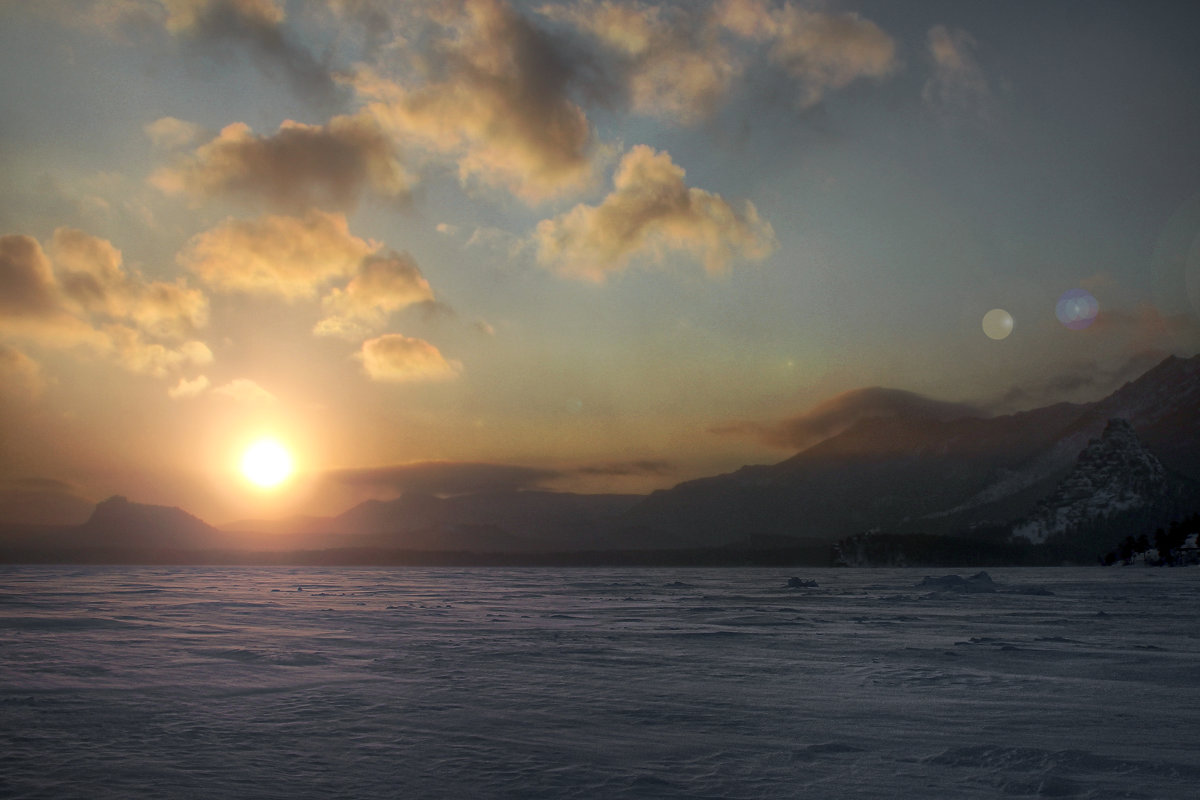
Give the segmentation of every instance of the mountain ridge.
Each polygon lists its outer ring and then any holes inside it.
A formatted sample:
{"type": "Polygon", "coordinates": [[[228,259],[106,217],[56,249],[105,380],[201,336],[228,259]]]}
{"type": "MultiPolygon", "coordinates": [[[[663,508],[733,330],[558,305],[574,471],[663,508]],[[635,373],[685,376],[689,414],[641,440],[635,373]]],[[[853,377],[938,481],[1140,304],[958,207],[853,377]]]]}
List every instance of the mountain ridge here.
{"type": "Polygon", "coordinates": [[[1126,432],[1171,475],[1179,475],[1175,497],[1181,508],[1192,502],[1200,472],[1200,355],[1185,359],[1171,356],[1100,400],[1082,404],[1060,403],[997,417],[928,415],[869,417],[775,464],[745,466],[732,472],[692,480],[646,495],[592,495],[530,490],[498,490],[448,496],[408,493],[391,500],[368,500],[332,517],[300,517],[258,526],[238,522],[218,529],[180,509],[132,503],[119,495],[98,504],[85,524],[20,533],[63,548],[100,547],[254,550],[351,548],[491,552],[643,551],[734,547],[816,547],[869,531],[945,536],[1006,532],[1050,502],[1078,465],[1079,457],[1119,419],[1117,439],[1126,432]]]}

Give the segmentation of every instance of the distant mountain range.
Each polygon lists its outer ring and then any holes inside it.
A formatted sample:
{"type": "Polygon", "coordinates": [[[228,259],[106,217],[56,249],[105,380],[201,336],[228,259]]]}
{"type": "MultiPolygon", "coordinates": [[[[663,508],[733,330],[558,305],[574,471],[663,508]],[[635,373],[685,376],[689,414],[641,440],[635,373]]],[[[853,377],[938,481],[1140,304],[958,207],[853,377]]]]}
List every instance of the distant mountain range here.
{"type": "MultiPolygon", "coordinates": [[[[1170,357],[1102,400],[1085,404],[1059,404],[1006,416],[941,420],[915,415],[867,419],[777,465],[745,467],[733,473],[692,481],[650,495],[624,517],[627,523],[646,532],[648,539],[711,544],[759,534],[833,540],[870,530],[948,534],[979,529],[1010,528],[1055,493],[1091,440],[1100,437],[1110,419],[1122,418],[1169,475],[1200,481],[1200,356],[1185,359],[1170,357]]],[[[1200,507],[1200,496],[1189,498],[1200,507]]]]}
{"type": "MultiPolygon", "coordinates": [[[[1058,404],[1011,415],[949,419],[916,403],[903,415],[867,418],[776,465],[744,467],[732,473],[691,481],[648,495],[588,495],[532,491],[500,491],[444,497],[413,493],[388,501],[369,500],[335,517],[240,522],[219,530],[178,509],[138,504],[116,497],[100,503],[82,526],[27,526],[0,532],[0,551],[67,554],[84,548],[174,552],[256,550],[464,551],[502,553],[726,549],[732,551],[820,549],[846,537],[871,531],[904,535],[1023,537],[1034,543],[1099,531],[1108,536],[1122,525],[1159,523],[1170,514],[1200,511],[1200,355],[1186,360],[1172,356],[1102,400],[1085,404],[1058,404]]],[[[1096,541],[1097,554],[1113,543],[1096,541]]]]}

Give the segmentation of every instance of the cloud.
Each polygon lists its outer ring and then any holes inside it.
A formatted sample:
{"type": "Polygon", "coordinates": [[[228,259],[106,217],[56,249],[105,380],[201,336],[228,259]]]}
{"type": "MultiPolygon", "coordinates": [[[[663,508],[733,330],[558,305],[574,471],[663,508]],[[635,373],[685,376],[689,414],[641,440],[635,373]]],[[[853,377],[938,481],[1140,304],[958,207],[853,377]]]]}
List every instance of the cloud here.
{"type": "Polygon", "coordinates": [[[0,342],[0,396],[12,396],[28,400],[37,398],[44,390],[46,383],[39,364],[17,349],[0,342]]]}
{"type": "Polygon", "coordinates": [[[325,474],[329,479],[347,486],[389,490],[400,493],[411,492],[440,495],[456,495],[486,492],[514,491],[539,487],[547,481],[560,476],[556,471],[521,466],[472,462],[428,461],[373,468],[333,470],[325,474]]]}
{"type": "Polygon", "coordinates": [[[192,398],[200,395],[209,387],[210,383],[206,375],[201,375],[190,381],[181,377],[176,385],[167,391],[168,396],[173,399],[192,398]]]}
{"type": "Polygon", "coordinates": [[[991,405],[995,413],[1010,413],[1066,400],[1077,402],[1090,402],[1106,396],[1127,382],[1135,380],[1162,361],[1169,353],[1159,348],[1134,352],[1122,360],[1107,363],[1091,359],[1058,365],[1053,374],[1012,387],[991,405]]]}
{"type": "Polygon", "coordinates": [[[617,68],[634,112],[689,123],[710,115],[728,92],[731,81],[739,73],[739,67],[718,38],[718,28],[708,23],[708,15],[691,13],[691,9],[596,0],[583,0],[571,6],[543,6],[539,12],[553,20],[566,22],[595,38],[618,63],[617,68]]]}
{"type": "Polygon", "coordinates": [[[540,222],[534,235],[540,262],[570,276],[601,282],[610,274],[624,270],[635,256],[659,262],[668,251],[683,251],[702,263],[710,273],[723,272],[734,257],[758,260],[767,257],[777,246],[771,225],[760,219],[753,204],[746,202],[740,213],[718,195],[684,185],[685,170],[674,164],[669,154],[639,144],[624,156],[614,177],[614,189],[597,207],[580,204],[558,217],[540,222]]]}
{"type": "Polygon", "coordinates": [[[0,238],[0,314],[18,317],[42,317],[57,314],[61,311],[57,284],[49,261],[39,243],[31,237],[20,235],[6,235],[0,238]]]}
{"type": "Polygon", "coordinates": [[[463,246],[469,248],[481,248],[503,256],[510,261],[514,260],[529,244],[528,240],[507,231],[493,227],[478,227],[472,233],[463,246]]]}
{"type": "Polygon", "coordinates": [[[276,402],[277,398],[270,392],[252,380],[243,378],[233,380],[229,383],[211,390],[213,394],[228,397],[238,402],[249,404],[271,404],[276,402]]]}
{"type": "Polygon", "coordinates": [[[527,202],[538,202],[586,187],[593,177],[593,133],[583,110],[570,97],[571,86],[579,78],[576,66],[552,39],[502,0],[456,0],[433,15],[440,28],[424,69],[432,77],[425,84],[411,88],[361,68],[352,85],[367,102],[366,110],[407,146],[411,142],[438,156],[455,160],[461,181],[477,180],[488,186],[504,188],[527,202]]]}
{"type": "Polygon", "coordinates": [[[351,236],[344,215],[311,210],[302,217],[268,215],[252,220],[229,219],[212,229],[193,237],[178,257],[179,263],[211,286],[221,291],[276,294],[290,300],[315,296],[319,287],[333,280],[355,274],[363,260],[380,246],[351,236]]]}
{"type": "Polygon", "coordinates": [[[927,36],[927,50],[933,64],[933,73],[923,87],[922,96],[925,102],[938,109],[947,110],[951,109],[971,112],[982,118],[989,116],[991,90],[985,74],[974,55],[977,44],[974,38],[964,30],[937,25],[930,29],[927,36]]]}
{"type": "Polygon", "coordinates": [[[323,298],[322,305],[325,315],[313,331],[320,335],[334,335],[355,338],[375,329],[382,327],[389,313],[415,304],[434,301],[434,294],[411,255],[390,252],[382,256],[368,256],[362,263],[357,274],[344,289],[335,288],[323,298]]]}
{"type": "Polygon", "coordinates": [[[946,421],[966,417],[977,417],[983,414],[973,406],[937,400],[907,391],[877,387],[868,387],[845,392],[821,403],[806,412],[782,421],[769,423],[753,422],[731,422],[709,428],[711,433],[754,438],[768,445],[800,451],[846,431],[862,420],[873,418],[901,418],[946,421]]]}
{"type": "Polygon", "coordinates": [[[837,14],[797,7],[790,2],[773,9],[763,0],[725,0],[718,10],[718,18],[725,28],[747,39],[770,43],[769,58],[801,83],[800,106],[807,107],[819,102],[829,90],[842,88],[859,79],[882,79],[893,73],[898,66],[895,41],[874,23],[850,12],[837,14]]]}
{"type": "MultiPolygon", "coordinates": [[[[407,193],[412,180],[398,159],[397,148],[373,117],[361,114],[352,116],[336,116],[324,125],[310,125],[288,120],[272,136],[258,136],[244,123],[229,124],[212,140],[198,147],[193,153],[178,155],[171,165],[155,170],[149,181],[166,194],[187,194],[197,199],[228,196],[265,202],[273,209],[297,213],[313,206],[344,211],[354,208],[361,193],[368,187],[382,197],[394,198],[407,193]]],[[[164,118],[153,124],[151,134],[158,141],[181,135],[177,125],[164,118]]]]}
{"type": "Polygon", "coordinates": [[[50,247],[64,294],[88,313],[103,314],[115,319],[132,320],[138,329],[162,338],[182,338],[205,326],[208,320],[208,299],[202,292],[188,287],[182,280],[174,283],[147,282],[138,275],[130,275],[124,272],[122,254],[109,241],[97,238],[76,229],[60,228],[54,232],[50,247]]]}
{"type": "Polygon", "coordinates": [[[435,346],[426,341],[397,334],[387,334],[364,342],[359,355],[368,376],[373,380],[383,382],[432,382],[454,379],[461,373],[462,365],[456,361],[447,361],[435,346]]]}
{"type": "Polygon", "coordinates": [[[0,333],[52,348],[84,347],[92,353],[106,357],[130,372],[163,377],[185,365],[209,363],[213,355],[203,342],[187,338],[207,323],[207,297],[183,283],[146,282],[140,274],[124,271],[121,254],[110,242],[67,227],[54,232],[50,248],[52,259],[35,239],[20,235],[0,236],[0,333]]]}
{"type": "Polygon", "coordinates": [[[90,32],[96,31],[121,40],[163,32],[201,54],[227,61],[232,46],[248,54],[258,69],[270,78],[281,74],[299,98],[323,106],[331,106],[339,101],[339,88],[331,76],[329,68],[290,35],[286,28],[286,16],[282,0],[39,0],[26,4],[64,24],[90,32]]]}
{"type": "Polygon", "coordinates": [[[177,345],[148,341],[141,331],[119,324],[108,324],[101,328],[107,342],[103,351],[119,365],[130,372],[164,378],[186,367],[207,365],[213,361],[212,351],[203,342],[196,340],[185,341],[177,345]]]}
{"type": "Polygon", "coordinates": [[[390,0],[327,0],[329,8],[340,17],[360,25],[366,38],[365,45],[368,54],[372,54],[385,44],[393,40],[393,22],[391,14],[395,11],[395,4],[390,0]]]}
{"type": "Polygon", "coordinates": [[[169,116],[160,118],[144,126],[143,130],[156,148],[167,150],[176,150],[190,145],[198,141],[204,134],[204,130],[201,126],[169,116]]]}
{"type": "Polygon", "coordinates": [[[282,4],[273,0],[159,0],[167,12],[164,24],[167,31],[180,39],[209,51],[221,52],[221,48],[230,43],[244,47],[261,71],[270,76],[281,71],[297,96],[327,106],[338,102],[338,89],[326,65],[319,62],[309,51],[289,37],[284,28],[285,12],[282,4]]]}
{"type": "Polygon", "coordinates": [[[669,461],[657,460],[639,460],[628,462],[614,462],[584,466],[574,470],[575,474],[590,476],[610,476],[615,477],[649,475],[658,476],[674,474],[677,470],[675,465],[669,461]]]}

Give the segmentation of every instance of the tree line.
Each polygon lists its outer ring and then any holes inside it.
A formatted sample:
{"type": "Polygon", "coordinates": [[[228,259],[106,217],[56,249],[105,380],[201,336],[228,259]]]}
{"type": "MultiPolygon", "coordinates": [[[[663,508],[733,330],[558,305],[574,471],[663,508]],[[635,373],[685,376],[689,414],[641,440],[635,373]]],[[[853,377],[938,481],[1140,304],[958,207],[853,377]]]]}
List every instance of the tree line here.
{"type": "Polygon", "coordinates": [[[1140,556],[1145,563],[1161,566],[1179,566],[1200,561],[1200,552],[1196,548],[1198,541],[1188,548],[1188,541],[1195,534],[1200,541],[1200,513],[1194,513],[1189,517],[1171,522],[1166,529],[1158,527],[1151,536],[1144,532],[1137,536],[1129,535],[1119,542],[1114,549],[1100,557],[1101,563],[1107,567],[1118,563],[1131,564],[1140,556]]]}

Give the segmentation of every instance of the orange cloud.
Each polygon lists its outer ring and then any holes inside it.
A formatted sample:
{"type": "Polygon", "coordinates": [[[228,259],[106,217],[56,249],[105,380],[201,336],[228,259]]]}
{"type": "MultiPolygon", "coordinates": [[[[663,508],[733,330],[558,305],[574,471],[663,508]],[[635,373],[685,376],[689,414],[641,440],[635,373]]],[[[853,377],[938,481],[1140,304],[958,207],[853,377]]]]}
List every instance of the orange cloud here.
{"type": "Polygon", "coordinates": [[[801,83],[800,105],[809,106],[820,101],[828,90],[842,88],[859,78],[883,79],[897,69],[896,42],[874,23],[852,12],[837,14],[800,8],[789,3],[773,9],[763,0],[726,0],[718,9],[718,18],[724,27],[745,38],[770,43],[769,57],[801,83]]]}
{"type": "Polygon", "coordinates": [[[251,379],[239,378],[219,387],[212,389],[212,393],[228,397],[239,402],[249,404],[268,404],[276,402],[277,398],[270,392],[251,379]]]}
{"type": "Polygon", "coordinates": [[[144,131],[155,147],[165,150],[175,150],[192,144],[200,139],[204,135],[204,131],[201,126],[170,116],[160,118],[144,126],[144,131]]]}
{"type": "Polygon", "coordinates": [[[180,264],[197,275],[209,285],[222,291],[276,294],[290,300],[315,296],[319,287],[333,280],[355,273],[363,259],[377,250],[379,246],[351,235],[344,215],[311,210],[302,217],[268,215],[252,220],[229,219],[212,229],[193,237],[178,257],[180,264]]]}
{"type": "Polygon", "coordinates": [[[32,359],[16,348],[0,343],[0,397],[11,396],[27,399],[35,398],[44,391],[45,383],[40,366],[32,359]]]}
{"type": "Polygon", "coordinates": [[[208,320],[208,301],[201,291],[189,288],[185,283],[146,282],[138,275],[129,276],[123,269],[121,253],[109,242],[74,229],[60,228],[55,231],[51,244],[51,254],[56,265],[64,294],[88,312],[104,314],[115,319],[129,319],[141,330],[163,338],[181,338],[206,325],[208,320]]]}
{"type": "MultiPolygon", "coordinates": [[[[232,196],[264,201],[276,209],[296,212],[312,206],[345,210],[353,208],[363,190],[368,187],[383,197],[396,197],[406,193],[412,181],[400,162],[394,144],[373,117],[362,115],[333,117],[326,125],[309,125],[288,120],[271,136],[256,136],[244,122],[229,125],[215,138],[153,173],[149,181],[166,194],[187,194],[195,198],[232,196]]],[[[185,134],[165,119],[155,122],[151,134],[161,140],[185,134]]]]}
{"type": "Polygon", "coordinates": [[[164,378],[188,366],[209,364],[214,359],[211,350],[202,342],[194,340],[175,345],[166,345],[160,342],[147,341],[142,332],[124,325],[109,324],[102,327],[107,344],[104,348],[105,353],[122,367],[130,372],[164,378]]]}
{"type": "Polygon", "coordinates": [[[364,342],[359,356],[369,377],[373,380],[383,382],[428,382],[450,380],[461,374],[462,364],[456,361],[447,361],[436,347],[426,341],[397,334],[387,334],[364,342]]]}
{"type": "Polygon", "coordinates": [[[659,262],[668,251],[683,251],[701,262],[710,273],[722,272],[735,257],[757,260],[767,257],[777,245],[771,224],[760,219],[754,205],[746,201],[740,213],[718,195],[685,186],[685,171],[672,161],[670,155],[639,144],[624,156],[614,177],[614,189],[597,207],[580,204],[558,217],[540,222],[534,235],[540,262],[570,276],[601,282],[610,274],[624,270],[635,257],[646,257],[659,262]]]}
{"type": "Polygon", "coordinates": [[[478,180],[484,184],[504,188],[528,202],[537,202],[588,186],[593,176],[593,135],[584,111],[570,99],[568,91],[574,76],[571,62],[557,49],[551,39],[501,0],[460,0],[434,15],[443,31],[432,51],[430,72],[438,78],[412,89],[363,68],[352,81],[360,96],[369,101],[365,109],[400,141],[419,145],[430,153],[455,160],[462,181],[478,180]]]}
{"type": "Polygon", "coordinates": [[[213,355],[203,342],[185,338],[207,322],[207,297],[183,283],[146,282],[140,275],[125,273],[120,252],[109,242],[72,229],[58,228],[51,243],[52,261],[34,238],[18,235],[0,236],[0,333],[48,347],[63,348],[83,346],[133,372],[162,377],[186,365],[209,363],[213,355]]]}
{"type": "Polygon", "coordinates": [[[158,0],[167,10],[166,26],[168,30],[177,33],[194,29],[208,23],[210,17],[220,14],[224,14],[238,19],[247,25],[267,27],[275,27],[282,23],[285,16],[283,8],[276,0],[158,0]]]}
{"type": "Polygon", "coordinates": [[[60,312],[57,283],[50,263],[38,242],[31,237],[20,235],[7,235],[0,238],[0,314],[10,317],[41,317],[54,315],[60,312]]]}
{"type": "Polygon", "coordinates": [[[363,261],[356,276],[343,289],[335,288],[322,299],[322,306],[326,315],[317,325],[314,332],[320,335],[335,335],[353,338],[383,326],[389,313],[414,304],[433,301],[433,291],[410,255],[391,252],[384,256],[370,256],[363,261]]]}
{"type": "Polygon", "coordinates": [[[171,399],[189,398],[195,397],[201,394],[209,387],[210,382],[206,375],[201,375],[191,381],[184,378],[180,378],[177,384],[166,392],[171,399]]]}
{"type": "Polygon", "coordinates": [[[571,6],[546,6],[539,11],[549,19],[566,22],[594,37],[618,58],[632,109],[637,113],[669,118],[688,123],[711,114],[728,91],[731,82],[740,70],[728,50],[717,38],[718,28],[707,23],[707,17],[686,13],[681,9],[652,5],[615,3],[610,0],[584,0],[571,6]]]}

